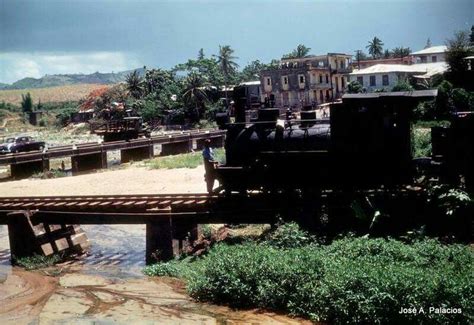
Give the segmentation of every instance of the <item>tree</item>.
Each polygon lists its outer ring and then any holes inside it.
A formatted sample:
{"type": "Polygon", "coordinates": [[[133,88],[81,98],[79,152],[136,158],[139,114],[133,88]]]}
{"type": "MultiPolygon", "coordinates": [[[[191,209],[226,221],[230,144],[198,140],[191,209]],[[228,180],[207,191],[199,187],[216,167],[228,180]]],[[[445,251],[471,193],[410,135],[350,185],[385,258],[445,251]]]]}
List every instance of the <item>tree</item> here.
{"type": "Polygon", "coordinates": [[[203,60],[205,57],[204,51],[203,48],[201,48],[198,53],[198,55],[197,59],[199,60],[203,60]]]}
{"type": "Polygon", "coordinates": [[[370,55],[372,55],[373,59],[379,58],[382,55],[383,51],[383,47],[384,43],[377,37],[374,37],[369,43],[366,47],[367,48],[370,55]]]}
{"type": "Polygon", "coordinates": [[[196,122],[199,121],[204,112],[205,104],[209,101],[206,93],[205,88],[207,84],[203,78],[197,73],[193,72],[194,73],[189,74],[185,81],[185,84],[183,94],[183,99],[186,104],[193,106],[194,110],[194,114],[190,114],[196,122]]]}
{"type": "Polygon", "coordinates": [[[136,70],[126,76],[126,78],[127,88],[133,98],[138,99],[143,95],[144,90],[143,85],[143,81],[138,72],[136,70]]]}
{"type": "Polygon", "coordinates": [[[432,47],[432,44],[430,38],[428,38],[426,42],[426,44],[424,48],[424,49],[432,47]]]}
{"type": "Polygon", "coordinates": [[[283,56],[284,59],[288,59],[301,58],[307,57],[311,49],[302,44],[299,44],[293,51],[283,56]]]}
{"type": "Polygon", "coordinates": [[[360,61],[365,60],[367,60],[367,56],[362,50],[359,50],[355,51],[355,59],[357,63],[358,67],[359,70],[360,68],[360,61]]]}
{"type": "Polygon", "coordinates": [[[470,44],[470,39],[467,31],[459,31],[454,34],[453,38],[447,40],[447,44],[448,48],[446,52],[446,60],[449,67],[447,74],[447,79],[451,81],[455,86],[468,89],[472,89],[474,83],[471,75],[468,70],[468,62],[465,57],[472,55],[474,51],[470,44]]]}
{"type": "Polygon", "coordinates": [[[412,50],[408,47],[397,47],[393,49],[392,52],[394,58],[402,58],[407,56],[410,55],[411,51],[412,50]]]}
{"type": "Polygon", "coordinates": [[[43,103],[42,105],[40,98],[36,107],[37,112],[38,111],[41,111],[43,108],[43,103]]]}
{"type": "Polygon", "coordinates": [[[408,82],[404,81],[398,81],[396,85],[390,90],[394,92],[405,91],[413,91],[414,89],[408,82]]]}
{"type": "Polygon", "coordinates": [[[384,59],[388,59],[392,57],[392,52],[391,54],[390,50],[387,49],[385,50],[383,55],[384,59]]]}
{"type": "Polygon", "coordinates": [[[33,103],[32,98],[30,93],[28,92],[26,95],[22,94],[22,100],[21,104],[23,113],[31,113],[33,110],[33,103]]]}
{"type": "Polygon", "coordinates": [[[348,93],[362,93],[364,90],[362,85],[357,81],[351,81],[348,85],[348,93]]]}
{"type": "Polygon", "coordinates": [[[261,71],[270,68],[270,65],[264,64],[259,61],[260,60],[254,60],[244,67],[241,73],[240,77],[241,81],[251,81],[258,80],[261,71]]]}
{"type": "Polygon", "coordinates": [[[234,60],[239,58],[233,56],[234,50],[228,45],[224,46],[219,46],[219,53],[217,56],[217,61],[220,66],[222,72],[224,76],[225,93],[226,99],[226,105],[228,105],[228,90],[227,92],[229,80],[231,75],[235,73],[238,67],[238,65],[234,60]]]}
{"type": "Polygon", "coordinates": [[[174,67],[172,71],[175,72],[184,72],[187,74],[197,71],[209,84],[216,87],[221,87],[224,83],[224,77],[219,64],[216,58],[201,58],[203,59],[194,60],[190,59],[185,63],[179,64],[174,67]]]}
{"type": "Polygon", "coordinates": [[[474,47],[474,25],[472,25],[471,30],[470,39],[470,43],[471,47],[474,47]]]}

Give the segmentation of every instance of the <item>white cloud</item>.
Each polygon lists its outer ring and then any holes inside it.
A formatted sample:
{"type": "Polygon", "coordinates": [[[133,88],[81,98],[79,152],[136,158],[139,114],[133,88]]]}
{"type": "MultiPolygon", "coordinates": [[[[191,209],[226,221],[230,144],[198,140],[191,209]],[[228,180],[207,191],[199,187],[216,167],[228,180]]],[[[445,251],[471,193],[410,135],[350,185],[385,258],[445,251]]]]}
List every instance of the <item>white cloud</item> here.
{"type": "Polygon", "coordinates": [[[0,82],[11,83],[23,78],[28,77],[38,78],[46,74],[50,74],[93,73],[97,71],[102,72],[116,72],[136,68],[141,66],[138,60],[131,54],[122,52],[97,52],[75,53],[52,53],[42,52],[30,53],[10,52],[8,53],[0,53],[0,82]]]}

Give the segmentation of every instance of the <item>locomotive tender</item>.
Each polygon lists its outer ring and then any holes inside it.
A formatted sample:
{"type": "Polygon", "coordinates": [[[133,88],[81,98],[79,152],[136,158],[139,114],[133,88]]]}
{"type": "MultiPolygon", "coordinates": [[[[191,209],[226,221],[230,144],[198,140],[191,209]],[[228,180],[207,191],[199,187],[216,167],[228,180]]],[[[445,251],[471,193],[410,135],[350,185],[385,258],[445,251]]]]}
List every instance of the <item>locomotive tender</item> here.
{"type": "MultiPolygon", "coordinates": [[[[283,192],[289,190],[341,189],[346,190],[385,188],[395,188],[413,183],[414,169],[411,139],[411,122],[412,112],[419,101],[433,99],[437,94],[437,90],[360,94],[345,94],[341,103],[333,103],[330,108],[330,120],[316,119],[316,111],[302,111],[300,120],[280,120],[281,112],[276,108],[259,108],[258,119],[246,123],[245,98],[240,97],[234,98],[236,123],[227,124],[226,148],[226,165],[217,167],[216,176],[225,192],[253,190],[268,192],[283,192]]],[[[467,144],[472,146],[472,140],[466,140],[467,144]]],[[[235,94],[243,93],[236,89],[235,94]]]]}

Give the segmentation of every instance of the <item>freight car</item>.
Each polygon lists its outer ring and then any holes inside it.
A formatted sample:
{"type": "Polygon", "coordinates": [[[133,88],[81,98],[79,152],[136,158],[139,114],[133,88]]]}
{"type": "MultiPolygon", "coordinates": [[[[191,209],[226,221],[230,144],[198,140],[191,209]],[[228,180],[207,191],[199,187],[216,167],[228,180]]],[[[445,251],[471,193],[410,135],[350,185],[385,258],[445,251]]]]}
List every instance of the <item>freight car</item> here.
{"type": "Polygon", "coordinates": [[[245,122],[245,98],[233,98],[236,104],[235,123],[227,125],[226,147],[226,164],[217,168],[216,175],[225,192],[255,190],[269,192],[281,192],[291,190],[338,189],[385,188],[401,186],[412,183],[414,167],[412,158],[411,135],[411,118],[413,109],[420,100],[432,99],[437,95],[436,90],[422,91],[364,94],[349,94],[344,96],[342,102],[331,104],[329,121],[316,119],[316,111],[302,112],[299,120],[280,120],[279,108],[260,108],[257,121],[250,123],[245,122]]]}

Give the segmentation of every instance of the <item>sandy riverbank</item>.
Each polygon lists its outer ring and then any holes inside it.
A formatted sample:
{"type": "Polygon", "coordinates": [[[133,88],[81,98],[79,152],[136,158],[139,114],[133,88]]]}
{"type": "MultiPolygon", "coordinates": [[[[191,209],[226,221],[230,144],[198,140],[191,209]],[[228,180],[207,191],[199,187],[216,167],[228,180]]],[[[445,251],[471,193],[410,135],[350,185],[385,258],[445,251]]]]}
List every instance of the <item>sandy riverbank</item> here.
{"type": "Polygon", "coordinates": [[[198,193],[206,191],[206,186],[204,180],[204,167],[202,166],[192,169],[149,169],[145,167],[131,166],[125,169],[98,171],[100,172],[71,177],[67,177],[52,179],[29,179],[0,183],[0,197],[23,196],[81,195],[131,194],[187,193],[198,193]]]}

